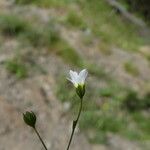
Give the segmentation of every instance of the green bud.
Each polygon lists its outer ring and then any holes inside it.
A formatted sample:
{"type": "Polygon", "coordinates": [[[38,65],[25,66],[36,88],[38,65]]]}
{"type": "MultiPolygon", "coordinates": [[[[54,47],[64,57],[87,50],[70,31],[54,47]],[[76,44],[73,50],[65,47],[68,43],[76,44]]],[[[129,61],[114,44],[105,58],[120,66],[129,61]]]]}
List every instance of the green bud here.
{"type": "Polygon", "coordinates": [[[26,124],[34,128],[35,128],[36,120],[36,115],[31,111],[32,112],[27,111],[24,115],[23,113],[23,119],[26,124]]]}
{"type": "Polygon", "coordinates": [[[85,84],[83,85],[78,85],[77,89],[76,87],[76,92],[81,99],[82,99],[85,93],[85,84]]]}

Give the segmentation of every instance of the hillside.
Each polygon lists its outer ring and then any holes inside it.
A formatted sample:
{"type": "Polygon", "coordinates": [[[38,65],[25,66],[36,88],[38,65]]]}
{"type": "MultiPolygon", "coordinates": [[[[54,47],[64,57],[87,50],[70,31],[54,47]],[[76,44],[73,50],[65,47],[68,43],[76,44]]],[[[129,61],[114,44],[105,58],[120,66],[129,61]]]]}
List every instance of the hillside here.
{"type": "Polygon", "coordinates": [[[107,0],[64,0],[60,1],[54,0],[1,0],[0,3],[0,150],[34,150],[32,149],[40,150],[42,147],[34,133],[30,128],[25,125],[22,119],[22,113],[28,110],[32,110],[38,115],[38,128],[48,148],[55,150],[65,149],[71,132],[72,119],[77,115],[79,101],[72,86],[67,80],[68,75],[70,69],[79,71],[85,67],[89,72],[88,78],[86,84],[86,93],[83,110],[78,128],[75,134],[74,140],[71,146],[71,150],[148,150],[150,143],[150,117],[149,115],[150,105],[150,41],[149,27],[140,17],[139,19],[144,23],[144,27],[139,26],[130,21],[109,4],[107,0]]]}

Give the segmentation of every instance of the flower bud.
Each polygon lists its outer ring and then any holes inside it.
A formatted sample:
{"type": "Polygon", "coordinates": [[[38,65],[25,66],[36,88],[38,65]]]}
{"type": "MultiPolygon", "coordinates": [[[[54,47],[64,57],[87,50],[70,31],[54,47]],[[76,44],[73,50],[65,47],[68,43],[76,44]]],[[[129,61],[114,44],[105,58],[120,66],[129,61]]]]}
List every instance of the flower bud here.
{"type": "Polygon", "coordinates": [[[82,99],[85,93],[85,84],[83,85],[78,85],[76,89],[76,92],[81,99],[82,99]]]}
{"type": "Polygon", "coordinates": [[[31,111],[32,112],[27,111],[24,115],[23,113],[23,119],[26,124],[34,128],[35,128],[36,120],[36,115],[31,111]]]}

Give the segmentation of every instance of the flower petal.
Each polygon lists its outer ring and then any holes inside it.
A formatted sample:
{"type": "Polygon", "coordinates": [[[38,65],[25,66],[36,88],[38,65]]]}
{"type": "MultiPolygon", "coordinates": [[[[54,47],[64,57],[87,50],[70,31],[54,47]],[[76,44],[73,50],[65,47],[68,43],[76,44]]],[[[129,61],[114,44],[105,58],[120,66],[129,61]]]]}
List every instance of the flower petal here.
{"type": "Polygon", "coordinates": [[[85,69],[83,69],[79,74],[80,81],[83,85],[88,74],[87,70],[85,69]]]}
{"type": "Polygon", "coordinates": [[[75,71],[70,70],[69,75],[70,73],[70,78],[67,78],[69,81],[73,83],[76,88],[78,87],[78,85],[82,84],[80,85],[84,84],[86,78],[88,74],[88,73],[86,69],[83,69],[79,74],[75,71]]]}
{"type": "Polygon", "coordinates": [[[74,71],[70,70],[70,74],[72,82],[76,87],[80,82],[78,73],[74,71]]]}
{"type": "Polygon", "coordinates": [[[73,81],[76,81],[77,75],[77,73],[71,70],[70,71],[69,73],[71,78],[73,81]]]}
{"type": "Polygon", "coordinates": [[[67,81],[68,80],[74,84],[74,81],[71,79],[67,77],[67,81]]]}
{"type": "Polygon", "coordinates": [[[69,78],[66,79],[73,83],[73,84],[76,88],[78,85],[78,83],[73,80],[69,78]]]}

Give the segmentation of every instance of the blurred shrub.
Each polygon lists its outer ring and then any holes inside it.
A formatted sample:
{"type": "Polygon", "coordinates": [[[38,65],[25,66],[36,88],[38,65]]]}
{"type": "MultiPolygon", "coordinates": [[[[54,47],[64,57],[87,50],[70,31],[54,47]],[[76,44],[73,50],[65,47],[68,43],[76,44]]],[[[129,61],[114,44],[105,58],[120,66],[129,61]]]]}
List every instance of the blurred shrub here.
{"type": "Polygon", "coordinates": [[[85,23],[84,23],[82,18],[75,12],[71,11],[72,12],[69,12],[68,16],[66,18],[66,20],[65,20],[67,24],[71,26],[80,28],[81,29],[85,29],[87,27],[85,23]]]}
{"type": "Polygon", "coordinates": [[[21,33],[21,38],[23,38],[23,40],[30,43],[33,47],[37,47],[42,45],[43,47],[44,44],[43,33],[38,30],[37,30],[33,28],[34,29],[30,28],[32,29],[26,30],[26,33],[25,31],[22,35],[21,33]]]}
{"type": "Polygon", "coordinates": [[[59,42],[55,43],[53,47],[52,47],[58,56],[61,56],[65,62],[68,62],[74,65],[79,67],[82,66],[83,62],[83,61],[79,55],[74,48],[71,47],[65,40],[61,39],[60,38],[59,42]]]}
{"type": "Polygon", "coordinates": [[[51,47],[55,42],[59,41],[59,37],[58,33],[55,29],[54,27],[53,29],[48,26],[49,27],[44,28],[46,29],[41,28],[31,27],[23,33],[21,34],[21,38],[22,38],[26,41],[30,43],[33,47],[40,47],[38,46],[51,47]]]}
{"type": "Polygon", "coordinates": [[[41,46],[50,47],[59,40],[59,35],[55,27],[54,21],[53,21],[49,23],[44,27],[37,27],[33,25],[30,25],[27,20],[24,20],[17,16],[18,15],[14,15],[8,14],[10,15],[4,14],[6,15],[0,15],[0,30],[4,35],[11,36],[18,36],[19,38],[24,40],[24,42],[29,42],[32,46],[37,47],[41,46]]]}
{"type": "Polygon", "coordinates": [[[115,92],[111,89],[113,88],[104,88],[100,90],[100,95],[104,97],[112,97],[114,93],[115,92]]]}
{"type": "Polygon", "coordinates": [[[4,35],[9,36],[14,36],[18,35],[26,30],[27,26],[26,22],[24,21],[20,18],[14,15],[6,15],[8,14],[2,15],[1,13],[0,18],[0,30],[4,35]]]}
{"type": "Polygon", "coordinates": [[[138,109],[140,109],[141,105],[141,100],[139,100],[139,99],[136,92],[134,91],[129,91],[125,99],[124,100],[122,106],[123,104],[123,108],[124,106],[127,110],[132,111],[134,111],[138,109]]]}
{"type": "Polygon", "coordinates": [[[128,92],[127,95],[123,101],[122,106],[124,108],[131,112],[142,110],[148,110],[150,107],[150,93],[148,93],[144,96],[141,98],[140,99],[137,93],[137,92],[131,90],[131,91],[128,92]]]}
{"type": "Polygon", "coordinates": [[[81,60],[79,55],[76,53],[74,49],[68,46],[67,46],[63,48],[58,51],[57,54],[61,56],[64,60],[73,64],[77,66],[80,66],[82,64],[82,60],[81,60]]]}
{"type": "Polygon", "coordinates": [[[134,112],[133,114],[132,112],[132,117],[137,124],[138,127],[141,132],[141,129],[144,135],[142,139],[143,140],[149,140],[150,139],[150,135],[149,132],[150,134],[150,129],[149,124],[150,126],[149,112],[146,114],[138,112],[134,112]]]}
{"type": "Polygon", "coordinates": [[[150,92],[146,94],[143,99],[144,99],[144,105],[143,103],[144,107],[144,108],[149,109],[150,109],[150,92]]]}
{"type": "Polygon", "coordinates": [[[80,122],[80,128],[85,131],[86,130],[87,132],[92,130],[93,131],[93,135],[91,138],[89,134],[89,137],[91,142],[94,143],[107,143],[107,137],[108,133],[116,133],[120,132],[124,127],[125,129],[126,123],[125,119],[120,117],[114,113],[107,111],[103,112],[105,111],[96,110],[98,111],[92,110],[91,111],[85,110],[87,111],[83,111],[82,116],[80,122]]]}
{"type": "Polygon", "coordinates": [[[13,58],[15,59],[9,60],[6,62],[6,68],[9,72],[13,74],[18,78],[20,79],[23,78],[27,77],[27,68],[25,64],[19,59],[17,58],[13,58]]]}

